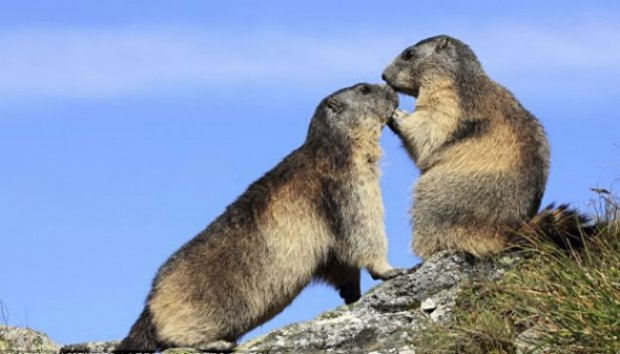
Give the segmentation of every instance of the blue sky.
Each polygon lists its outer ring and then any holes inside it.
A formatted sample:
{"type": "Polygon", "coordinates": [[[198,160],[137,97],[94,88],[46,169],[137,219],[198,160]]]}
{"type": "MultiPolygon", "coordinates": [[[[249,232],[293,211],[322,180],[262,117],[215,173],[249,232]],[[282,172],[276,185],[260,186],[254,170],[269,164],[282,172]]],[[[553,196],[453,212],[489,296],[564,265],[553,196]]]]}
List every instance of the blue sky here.
{"type": "MultiPolygon", "coordinates": [[[[552,148],[552,166],[545,201],[569,202],[586,210],[593,196],[589,187],[610,187],[620,179],[620,88],[620,4],[615,1],[522,1],[511,3],[492,1],[445,2],[275,1],[35,1],[0,2],[0,299],[8,310],[7,323],[43,330],[60,343],[115,339],[124,336],[140,311],[157,267],[176,249],[203,228],[251,183],[302,142],[315,105],[331,91],[362,81],[379,82],[382,69],[405,47],[425,37],[442,33],[453,35],[472,45],[490,76],[510,89],[545,125],[552,148]]],[[[418,173],[388,129],[383,134],[382,185],[390,246],[389,259],[395,266],[409,267],[419,261],[409,252],[409,193],[418,173]]],[[[342,302],[331,288],[314,284],[277,318],[249,334],[246,338],[289,323],[307,319],[342,302]]],[[[400,107],[411,109],[414,100],[403,96],[400,107]]],[[[366,290],[375,283],[365,274],[362,285],[366,290]]]]}

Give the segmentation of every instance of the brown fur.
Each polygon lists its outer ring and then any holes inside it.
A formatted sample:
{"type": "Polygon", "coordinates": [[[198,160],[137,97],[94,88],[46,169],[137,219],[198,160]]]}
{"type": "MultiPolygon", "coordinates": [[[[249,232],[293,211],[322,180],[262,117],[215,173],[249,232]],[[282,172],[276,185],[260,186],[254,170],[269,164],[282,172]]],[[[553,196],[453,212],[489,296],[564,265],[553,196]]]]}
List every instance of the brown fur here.
{"type": "Polygon", "coordinates": [[[348,304],[360,298],[359,278],[360,268],[366,268],[374,278],[387,279],[403,272],[390,266],[386,258],[386,239],[383,226],[383,206],[380,193],[377,163],[380,153],[378,141],[381,130],[398,103],[396,93],[387,86],[360,84],[331,94],[319,105],[311,122],[306,142],[263,177],[254,183],[209,226],[168,259],[157,274],[144,311],[118,350],[157,350],[172,347],[191,347],[207,350],[230,350],[239,336],[279,314],[312,279],[322,280],[334,286],[348,304]]]}
{"type": "Polygon", "coordinates": [[[543,241],[565,250],[578,250],[583,248],[587,242],[596,237],[600,230],[609,226],[608,221],[600,221],[594,224],[589,218],[575,210],[569,209],[567,204],[556,207],[552,204],[540,211],[534,218],[523,224],[517,230],[507,230],[508,234],[512,235],[511,244],[525,245],[527,247],[536,246],[543,241]]]}
{"type": "Polygon", "coordinates": [[[502,250],[507,246],[508,238],[505,228],[516,228],[533,217],[539,207],[547,179],[549,155],[548,143],[542,127],[536,118],[523,107],[508,90],[491,80],[484,72],[474,53],[462,41],[446,36],[437,36],[422,41],[408,48],[387,67],[382,76],[387,83],[398,91],[417,97],[415,111],[410,114],[399,110],[388,125],[402,140],[405,148],[421,171],[421,175],[415,187],[413,213],[413,250],[423,258],[445,249],[466,251],[476,256],[482,256],[502,250]]]}

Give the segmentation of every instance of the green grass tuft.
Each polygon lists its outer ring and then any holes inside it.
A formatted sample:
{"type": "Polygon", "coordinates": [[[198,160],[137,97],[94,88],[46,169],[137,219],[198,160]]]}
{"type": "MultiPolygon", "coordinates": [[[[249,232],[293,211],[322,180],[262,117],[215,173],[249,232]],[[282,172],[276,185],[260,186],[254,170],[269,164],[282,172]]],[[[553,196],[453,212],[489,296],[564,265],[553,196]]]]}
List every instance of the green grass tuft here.
{"type": "Polygon", "coordinates": [[[459,353],[484,353],[507,354],[517,353],[516,340],[526,330],[535,335],[520,338],[534,353],[537,348],[543,348],[545,353],[587,354],[592,353],[620,353],[620,209],[617,200],[606,194],[603,206],[599,211],[599,226],[594,237],[587,240],[582,250],[563,250],[543,241],[531,245],[521,251],[524,256],[522,262],[498,281],[475,284],[463,290],[458,297],[453,322],[448,325],[434,325],[431,329],[417,335],[413,341],[417,351],[430,354],[459,353]]]}

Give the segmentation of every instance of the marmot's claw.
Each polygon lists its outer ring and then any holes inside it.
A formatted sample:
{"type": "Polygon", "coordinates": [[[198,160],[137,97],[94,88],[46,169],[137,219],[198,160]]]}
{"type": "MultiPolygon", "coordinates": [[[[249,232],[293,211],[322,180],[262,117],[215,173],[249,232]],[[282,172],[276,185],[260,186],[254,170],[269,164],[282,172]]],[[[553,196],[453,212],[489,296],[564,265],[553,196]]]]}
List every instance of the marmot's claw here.
{"type": "Polygon", "coordinates": [[[400,109],[397,108],[394,112],[391,118],[393,120],[399,121],[409,114],[407,111],[400,109]]]}
{"type": "Polygon", "coordinates": [[[399,276],[404,275],[409,273],[409,270],[405,268],[393,268],[387,275],[389,280],[390,279],[399,276]]]}

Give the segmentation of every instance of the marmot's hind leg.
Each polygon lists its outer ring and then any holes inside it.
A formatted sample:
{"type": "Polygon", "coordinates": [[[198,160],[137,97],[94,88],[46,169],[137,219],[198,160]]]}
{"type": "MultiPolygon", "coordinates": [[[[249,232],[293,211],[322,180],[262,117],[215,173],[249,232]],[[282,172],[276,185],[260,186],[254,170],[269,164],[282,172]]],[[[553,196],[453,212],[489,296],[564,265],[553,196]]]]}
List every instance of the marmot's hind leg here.
{"type": "Polygon", "coordinates": [[[350,304],[357,301],[361,297],[360,274],[360,269],[342,264],[336,260],[332,260],[332,261],[323,266],[318,275],[318,276],[329,284],[335,287],[339,294],[346,304],[350,304]]]}
{"type": "Polygon", "coordinates": [[[438,251],[449,250],[466,252],[478,258],[494,253],[498,253],[506,247],[507,241],[507,237],[498,230],[491,228],[477,227],[458,227],[439,228],[431,232],[418,231],[414,234],[413,247],[414,252],[419,256],[426,259],[438,251]]]}
{"type": "Polygon", "coordinates": [[[481,228],[479,229],[467,229],[459,230],[461,235],[459,239],[454,240],[456,245],[456,250],[464,251],[473,255],[478,258],[499,252],[505,249],[507,245],[507,236],[502,234],[499,230],[494,230],[491,228],[481,228]]]}
{"type": "Polygon", "coordinates": [[[359,283],[355,284],[356,283],[347,283],[338,288],[340,297],[344,300],[345,304],[350,304],[356,302],[361,296],[361,288],[359,283]]]}

